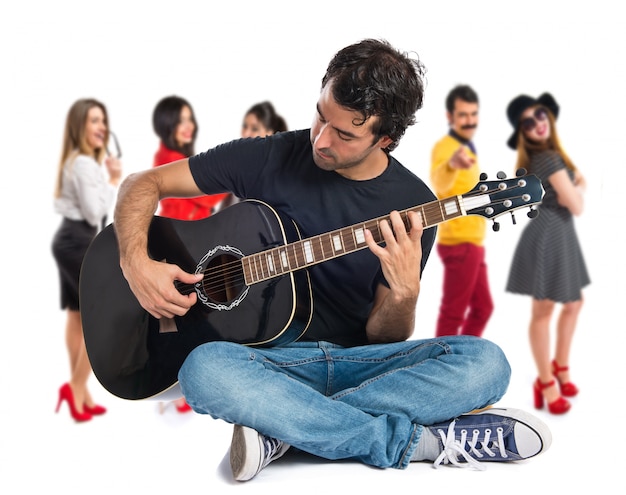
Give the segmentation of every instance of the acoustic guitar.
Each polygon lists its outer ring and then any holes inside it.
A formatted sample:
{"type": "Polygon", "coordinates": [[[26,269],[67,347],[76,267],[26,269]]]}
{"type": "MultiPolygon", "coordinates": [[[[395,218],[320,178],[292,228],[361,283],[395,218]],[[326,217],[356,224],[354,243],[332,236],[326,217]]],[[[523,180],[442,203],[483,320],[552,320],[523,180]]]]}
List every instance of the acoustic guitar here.
{"type": "MultiPolygon", "coordinates": [[[[301,238],[294,222],[269,205],[257,200],[245,200],[203,220],[186,221],[153,216],[148,235],[148,250],[151,258],[180,266],[184,270],[205,275],[201,281],[193,285],[174,282],[181,293],[197,292],[198,302],[184,316],[171,319],[156,319],[139,305],[120,269],[117,238],[112,224],[103,229],[92,242],[83,261],[80,280],[81,313],[87,350],[95,376],[108,392],[125,399],[166,399],[180,397],[176,375],[187,355],[197,346],[210,341],[230,341],[253,346],[280,345],[298,340],[306,331],[312,316],[313,304],[307,267],[366,248],[364,230],[369,229],[377,243],[384,242],[379,226],[385,216],[305,239],[301,238]]],[[[408,211],[417,212],[425,229],[465,215],[479,215],[491,219],[527,206],[530,218],[538,213],[532,206],[540,203],[544,192],[540,180],[533,174],[514,178],[480,182],[465,194],[423,204],[400,212],[408,232],[409,226],[408,211]]],[[[494,219],[494,229],[500,225],[494,219]]]]}

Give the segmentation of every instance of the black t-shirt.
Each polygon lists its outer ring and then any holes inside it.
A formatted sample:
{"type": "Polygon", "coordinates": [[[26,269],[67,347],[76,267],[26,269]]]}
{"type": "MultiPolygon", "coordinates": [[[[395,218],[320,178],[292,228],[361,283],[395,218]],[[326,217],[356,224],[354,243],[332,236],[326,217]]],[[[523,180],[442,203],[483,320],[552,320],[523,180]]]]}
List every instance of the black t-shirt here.
{"type": "MultiPolygon", "coordinates": [[[[243,199],[258,199],[284,213],[296,223],[303,239],[387,215],[394,210],[405,210],[437,199],[425,183],[391,156],[386,170],[374,179],[362,181],[349,180],[337,173],[322,170],[313,161],[309,129],[281,133],[265,138],[242,139],[223,144],[190,158],[190,170],[199,188],[208,195],[228,191],[243,199]]],[[[314,312],[310,325],[301,340],[322,340],[344,345],[358,345],[367,343],[365,327],[378,283],[386,283],[378,260],[368,248],[308,267],[312,288],[314,312]]],[[[422,272],[433,245],[436,228],[425,229],[422,239],[422,272]]]]}

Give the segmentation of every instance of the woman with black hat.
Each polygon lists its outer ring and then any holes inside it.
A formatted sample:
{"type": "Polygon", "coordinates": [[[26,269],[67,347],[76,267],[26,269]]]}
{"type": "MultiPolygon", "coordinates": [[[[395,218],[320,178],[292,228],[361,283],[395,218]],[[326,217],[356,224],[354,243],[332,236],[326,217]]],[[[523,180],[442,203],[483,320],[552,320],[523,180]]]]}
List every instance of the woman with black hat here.
{"type": "Polygon", "coordinates": [[[558,137],[555,123],[560,109],[552,95],[545,93],[535,99],[526,95],[520,95],[511,101],[507,109],[507,116],[514,129],[507,143],[513,149],[518,151],[516,169],[523,168],[541,179],[545,192],[538,216],[525,227],[515,251],[506,287],[508,292],[532,296],[532,312],[529,333],[531,348],[538,371],[538,377],[534,384],[534,400],[536,409],[542,408],[545,400],[550,414],[563,414],[572,406],[566,398],[576,396],[579,389],[570,381],[569,370],[570,351],[578,316],[583,304],[582,290],[590,281],[572,217],[582,214],[585,180],[564,151],[558,137]],[[554,359],[550,349],[550,324],[556,304],[563,306],[558,317],[554,359]]]}

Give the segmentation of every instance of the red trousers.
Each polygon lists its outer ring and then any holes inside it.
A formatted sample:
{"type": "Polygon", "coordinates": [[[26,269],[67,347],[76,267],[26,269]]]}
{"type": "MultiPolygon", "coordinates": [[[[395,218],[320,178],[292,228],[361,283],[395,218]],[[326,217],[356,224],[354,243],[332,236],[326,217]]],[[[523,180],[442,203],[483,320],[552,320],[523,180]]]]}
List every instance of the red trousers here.
{"type": "Polygon", "coordinates": [[[435,336],[460,335],[466,335],[481,336],[493,311],[493,302],[489,286],[485,258],[485,247],[468,243],[456,245],[447,245],[437,244],[437,250],[444,266],[443,291],[435,336]]]}

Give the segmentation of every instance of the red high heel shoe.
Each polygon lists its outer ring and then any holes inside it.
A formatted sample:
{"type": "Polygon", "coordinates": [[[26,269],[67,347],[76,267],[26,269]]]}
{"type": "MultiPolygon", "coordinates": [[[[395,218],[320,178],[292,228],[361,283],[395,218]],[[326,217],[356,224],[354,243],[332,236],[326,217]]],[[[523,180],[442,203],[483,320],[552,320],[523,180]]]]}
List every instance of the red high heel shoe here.
{"type": "MultiPolygon", "coordinates": [[[[555,379],[543,384],[538,377],[534,385],[534,402],[535,408],[542,409],[544,404],[543,390],[555,385],[555,379]]],[[[553,402],[547,403],[548,411],[552,414],[562,414],[568,412],[571,406],[570,402],[561,396],[553,402]]]]}
{"type": "Polygon", "coordinates": [[[176,404],[176,408],[179,413],[186,413],[192,411],[192,409],[190,405],[185,401],[182,405],[176,404]]]}
{"type": "Polygon", "coordinates": [[[570,381],[570,382],[563,383],[559,377],[557,373],[568,371],[570,366],[559,366],[555,359],[552,362],[552,370],[553,374],[556,378],[559,383],[560,389],[563,396],[569,397],[573,397],[577,395],[579,391],[576,385],[570,381]]]}
{"type": "Polygon", "coordinates": [[[89,407],[87,404],[83,404],[83,407],[84,411],[92,415],[92,416],[105,414],[108,410],[106,408],[100,405],[96,404],[92,407],[89,407]]]}
{"type": "Polygon", "coordinates": [[[80,422],[88,421],[92,419],[92,415],[85,411],[81,413],[76,408],[73,393],[69,383],[65,383],[59,390],[59,397],[55,413],[58,413],[62,402],[64,399],[68,404],[69,409],[72,417],[75,421],[80,422]]]}

